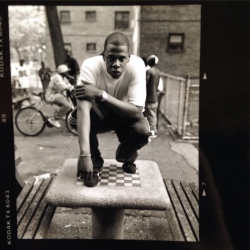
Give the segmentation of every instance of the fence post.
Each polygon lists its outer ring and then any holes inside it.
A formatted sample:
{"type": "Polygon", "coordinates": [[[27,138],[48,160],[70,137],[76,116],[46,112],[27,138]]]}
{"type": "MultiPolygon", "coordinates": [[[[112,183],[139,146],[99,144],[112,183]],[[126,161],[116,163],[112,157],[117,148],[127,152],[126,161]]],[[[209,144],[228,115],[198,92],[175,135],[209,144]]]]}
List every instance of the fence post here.
{"type": "Polygon", "coordinates": [[[179,79],[180,90],[179,97],[179,104],[178,117],[178,121],[177,130],[180,135],[182,133],[183,117],[183,113],[182,113],[184,105],[183,90],[183,86],[184,82],[183,79],[179,79]]]}
{"type": "Polygon", "coordinates": [[[169,77],[167,76],[165,76],[166,84],[164,85],[165,89],[164,88],[165,94],[164,103],[163,107],[164,105],[163,113],[166,118],[166,116],[167,102],[169,93],[168,93],[169,77]]]}
{"type": "Polygon", "coordinates": [[[187,113],[188,109],[189,95],[190,81],[190,77],[188,74],[186,77],[186,83],[185,96],[184,111],[183,120],[182,135],[182,139],[184,139],[185,138],[186,128],[187,113]]]}

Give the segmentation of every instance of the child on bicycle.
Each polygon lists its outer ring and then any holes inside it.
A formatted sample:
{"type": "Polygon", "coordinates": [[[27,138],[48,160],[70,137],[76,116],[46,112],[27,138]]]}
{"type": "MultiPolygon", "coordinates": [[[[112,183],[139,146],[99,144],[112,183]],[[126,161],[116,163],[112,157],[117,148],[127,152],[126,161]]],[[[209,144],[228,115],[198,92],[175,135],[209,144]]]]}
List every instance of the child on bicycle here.
{"type": "Polygon", "coordinates": [[[57,128],[58,128],[62,127],[59,121],[60,120],[64,117],[71,108],[71,105],[67,99],[63,94],[63,91],[67,90],[71,91],[74,87],[70,84],[68,78],[70,78],[69,74],[68,73],[70,69],[65,65],[59,65],[57,69],[57,73],[53,76],[49,84],[46,92],[45,95],[46,100],[51,103],[60,106],[60,108],[52,119],[50,117],[49,122],[52,124],[57,128]]]}

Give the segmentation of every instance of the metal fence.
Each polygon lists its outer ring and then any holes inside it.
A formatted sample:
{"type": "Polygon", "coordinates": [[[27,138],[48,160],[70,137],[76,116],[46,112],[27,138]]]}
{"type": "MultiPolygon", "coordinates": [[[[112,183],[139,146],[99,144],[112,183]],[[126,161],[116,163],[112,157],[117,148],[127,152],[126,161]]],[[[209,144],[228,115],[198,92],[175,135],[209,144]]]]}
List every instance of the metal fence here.
{"type": "Polygon", "coordinates": [[[163,80],[165,94],[162,98],[160,102],[160,112],[166,119],[171,126],[179,135],[183,139],[193,139],[198,140],[199,122],[199,77],[178,77],[167,74],[162,73],[161,76],[163,80]]]}

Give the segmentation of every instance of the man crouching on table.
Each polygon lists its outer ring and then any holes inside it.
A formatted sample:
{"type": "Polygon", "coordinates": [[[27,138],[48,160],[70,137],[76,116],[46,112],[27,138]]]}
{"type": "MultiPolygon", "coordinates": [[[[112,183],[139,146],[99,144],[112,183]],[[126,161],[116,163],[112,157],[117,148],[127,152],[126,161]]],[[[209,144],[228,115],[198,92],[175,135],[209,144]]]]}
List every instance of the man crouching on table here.
{"type": "Polygon", "coordinates": [[[101,55],[86,59],[81,66],[80,74],[75,91],[75,95],[77,99],[77,109],[74,110],[69,118],[70,123],[72,127],[77,128],[79,140],[80,153],[78,161],[78,170],[77,177],[81,176],[86,186],[92,187],[98,184],[98,178],[97,174],[103,166],[104,161],[98,148],[98,143],[97,134],[113,130],[115,131],[120,143],[116,151],[116,160],[123,163],[122,167],[124,172],[132,174],[136,172],[136,168],[135,161],[138,155],[137,150],[147,144],[150,134],[147,119],[143,116],[146,94],[146,75],[144,62],[141,58],[131,55],[130,51],[129,40],[124,34],[116,32],[109,35],[106,39],[104,45],[104,50],[101,55]]]}

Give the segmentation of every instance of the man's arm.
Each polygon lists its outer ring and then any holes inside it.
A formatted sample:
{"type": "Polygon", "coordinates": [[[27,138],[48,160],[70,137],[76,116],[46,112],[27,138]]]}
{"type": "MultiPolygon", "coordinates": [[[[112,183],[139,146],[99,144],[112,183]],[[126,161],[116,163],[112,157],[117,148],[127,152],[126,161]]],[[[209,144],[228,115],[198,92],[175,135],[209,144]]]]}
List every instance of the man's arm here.
{"type": "MultiPolygon", "coordinates": [[[[109,94],[107,99],[104,103],[108,106],[115,112],[121,116],[125,118],[129,118],[137,120],[141,117],[143,107],[135,106],[136,105],[130,103],[126,103],[117,99],[110,95],[109,94]]],[[[83,85],[76,86],[75,93],[76,98],[80,100],[87,100],[91,101],[96,100],[100,100],[101,96],[101,95],[103,91],[97,88],[93,85],[86,82],[82,82],[85,84],[83,85]]]]}
{"type": "Polygon", "coordinates": [[[87,176],[84,179],[90,180],[92,178],[93,166],[92,161],[90,155],[91,151],[90,150],[90,143],[89,139],[90,129],[90,110],[92,107],[92,102],[86,101],[87,100],[80,101],[82,100],[77,100],[77,125],[78,137],[79,141],[80,155],[78,161],[78,171],[85,171],[87,176]]]}
{"type": "MultiPolygon", "coordinates": [[[[105,100],[105,105],[109,106],[114,112],[125,118],[129,118],[133,119],[138,120],[141,118],[142,112],[143,107],[138,106],[134,106],[136,105],[130,103],[126,103],[117,99],[110,95],[108,95],[108,97],[106,101],[105,100]]],[[[102,94],[102,91],[101,92],[102,94]]]]}

